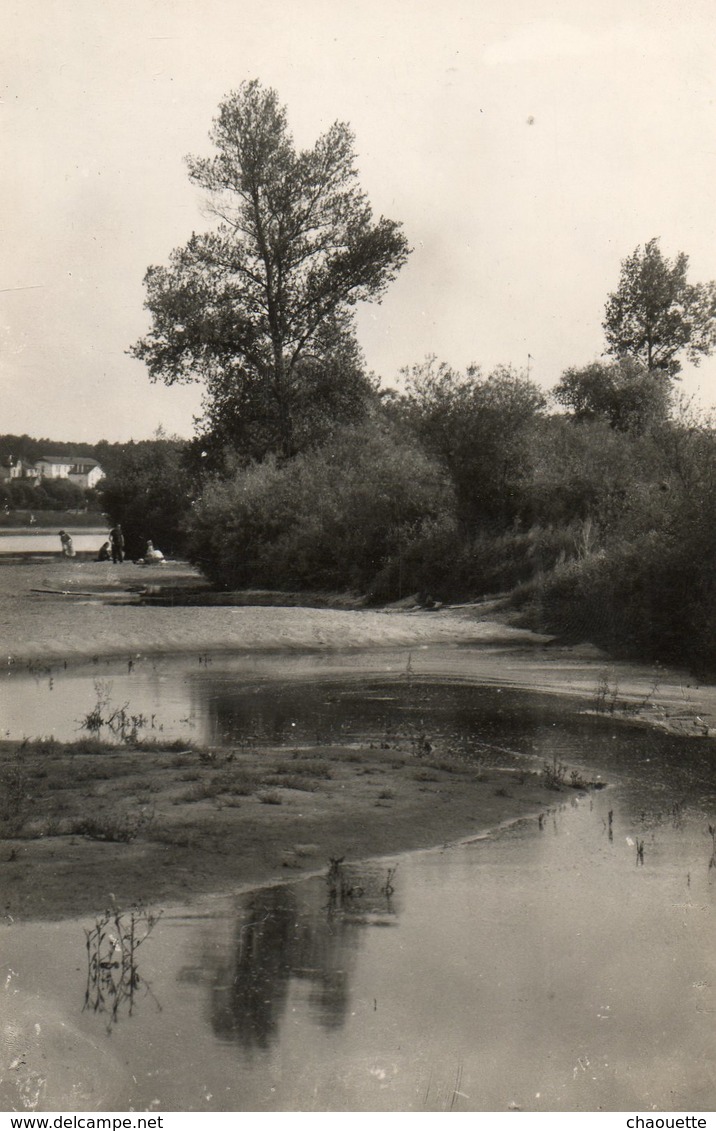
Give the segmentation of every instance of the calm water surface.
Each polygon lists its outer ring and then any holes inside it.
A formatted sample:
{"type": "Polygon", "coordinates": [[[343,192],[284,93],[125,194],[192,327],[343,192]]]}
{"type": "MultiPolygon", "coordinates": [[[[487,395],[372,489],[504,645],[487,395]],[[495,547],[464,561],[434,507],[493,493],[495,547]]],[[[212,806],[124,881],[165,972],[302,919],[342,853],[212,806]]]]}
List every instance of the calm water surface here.
{"type": "MultiPolygon", "coordinates": [[[[55,553],[59,556],[61,548],[58,534],[59,526],[56,531],[38,530],[19,533],[5,533],[0,530],[0,554],[55,553]]],[[[103,542],[107,540],[107,535],[103,529],[91,529],[83,528],[76,530],[68,528],[75,551],[89,552],[98,551],[103,542]]]]}
{"type": "MultiPolygon", "coordinates": [[[[38,1109],[285,1110],[712,1110],[716,1099],[716,969],[713,844],[708,825],[716,825],[716,794],[711,744],[616,726],[610,719],[580,719],[555,700],[495,688],[437,687],[401,676],[400,666],[369,681],[338,679],[333,669],[307,683],[299,674],[276,685],[237,659],[232,672],[207,662],[186,666],[184,699],[177,698],[178,668],[111,670],[113,696],[177,715],[188,708],[192,733],[238,743],[258,734],[286,742],[370,733],[389,735],[420,725],[433,735],[449,735],[484,760],[534,768],[553,756],[609,780],[609,788],[587,795],[546,794],[545,813],[472,843],[351,868],[342,901],[323,877],[235,896],[218,897],[164,914],[136,955],[141,981],[131,1009],[83,1011],[88,973],[84,931],[93,921],[4,925],[0,930],[5,988],[0,1004],[15,1036],[41,1015],[44,1048],[65,1050],[45,1059],[45,1081],[14,1104],[38,1109]]],[[[87,669],[83,692],[74,683],[82,673],[14,674],[3,682],[4,706],[14,709],[12,728],[39,733],[16,704],[33,704],[55,734],[93,704],[95,671],[87,669]]]]}

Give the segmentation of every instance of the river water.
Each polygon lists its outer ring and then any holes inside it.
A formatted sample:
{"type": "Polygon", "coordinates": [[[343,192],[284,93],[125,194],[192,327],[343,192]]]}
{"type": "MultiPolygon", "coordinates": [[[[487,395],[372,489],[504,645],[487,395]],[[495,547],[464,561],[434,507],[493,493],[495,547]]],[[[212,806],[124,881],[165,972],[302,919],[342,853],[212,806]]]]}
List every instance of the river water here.
{"type": "MultiPolygon", "coordinates": [[[[0,529],[0,559],[3,555],[28,554],[41,554],[46,555],[50,553],[61,555],[61,546],[57,531],[49,531],[45,529],[29,530],[6,533],[0,529]]],[[[75,552],[97,552],[102,544],[107,538],[106,532],[101,528],[92,529],[67,527],[67,532],[71,535],[75,552]]]]}
{"type": "Polygon", "coordinates": [[[714,827],[716,823],[716,786],[711,742],[622,727],[609,718],[581,717],[555,699],[492,687],[442,686],[411,678],[396,661],[370,679],[338,675],[328,659],[323,677],[305,680],[301,657],[281,683],[240,657],[224,667],[207,657],[190,662],[46,672],[14,673],[3,681],[3,710],[15,712],[6,728],[16,733],[73,733],[99,691],[173,732],[236,744],[257,734],[278,741],[387,733],[407,723],[478,743],[486,758],[535,769],[554,756],[609,782],[608,788],[580,795],[555,794],[552,810],[471,842],[349,868],[339,880],[325,876],[167,910],[132,958],[135,991],[113,1013],[89,967],[85,933],[94,922],[6,923],[1,927],[6,1055],[22,1046],[23,1066],[5,1074],[0,1093],[7,1106],[40,1110],[464,1110],[712,1110],[716,1099],[716,988],[714,827]]]}

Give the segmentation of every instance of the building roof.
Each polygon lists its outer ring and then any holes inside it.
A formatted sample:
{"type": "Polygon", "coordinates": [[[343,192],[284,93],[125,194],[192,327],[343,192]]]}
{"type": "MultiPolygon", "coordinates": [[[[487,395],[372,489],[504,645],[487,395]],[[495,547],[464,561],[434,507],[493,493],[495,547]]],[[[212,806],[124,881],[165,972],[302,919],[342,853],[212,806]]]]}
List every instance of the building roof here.
{"type": "Polygon", "coordinates": [[[43,455],[35,462],[44,462],[54,464],[59,464],[90,469],[94,467],[99,467],[98,461],[90,457],[77,457],[69,455],[43,455]]]}

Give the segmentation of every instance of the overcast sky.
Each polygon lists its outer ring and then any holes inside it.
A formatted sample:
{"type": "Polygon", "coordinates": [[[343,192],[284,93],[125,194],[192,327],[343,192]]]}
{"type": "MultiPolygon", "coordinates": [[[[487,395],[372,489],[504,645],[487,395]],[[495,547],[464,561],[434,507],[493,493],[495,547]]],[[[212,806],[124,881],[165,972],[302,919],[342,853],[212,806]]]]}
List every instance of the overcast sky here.
{"type": "MultiPolygon", "coordinates": [[[[276,87],[299,145],[309,145],[337,118],[353,126],[362,182],[377,213],[402,221],[414,252],[382,304],[362,307],[359,334],[369,367],[391,385],[402,367],[433,353],[455,366],[530,363],[533,378],[549,389],[565,367],[598,359],[604,345],[601,326],[605,297],[618,283],[620,260],[655,235],[665,254],[688,253],[692,281],[716,280],[716,6],[709,0],[262,0],[6,0],[0,66],[3,154],[0,196],[2,224],[0,431],[81,440],[145,438],[159,426],[189,436],[201,389],[150,385],[143,366],[124,352],[148,327],[142,280],[147,266],[166,262],[170,250],[209,225],[199,191],[189,184],[183,157],[212,152],[207,134],[220,100],[246,78],[276,87]]],[[[685,372],[683,386],[708,406],[716,400],[716,360],[685,372]]]]}

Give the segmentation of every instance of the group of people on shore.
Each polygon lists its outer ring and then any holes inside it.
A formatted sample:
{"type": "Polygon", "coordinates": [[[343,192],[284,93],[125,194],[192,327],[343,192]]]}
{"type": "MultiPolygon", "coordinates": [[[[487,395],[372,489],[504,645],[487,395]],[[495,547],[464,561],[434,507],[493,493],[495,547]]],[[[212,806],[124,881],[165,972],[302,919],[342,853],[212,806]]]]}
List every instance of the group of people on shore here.
{"type": "MultiPolygon", "coordinates": [[[[125,559],[125,544],[124,535],[120,524],[116,524],[109,532],[109,539],[102,544],[95,559],[96,562],[111,562],[115,564],[121,564],[125,559]]],[[[153,542],[149,539],[143,557],[136,560],[135,564],[144,564],[148,565],[161,563],[165,561],[164,553],[154,547],[153,542]]],[[[72,558],[76,556],[71,536],[63,530],[59,530],[62,556],[66,558],[72,558]]]]}

